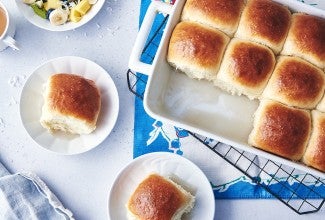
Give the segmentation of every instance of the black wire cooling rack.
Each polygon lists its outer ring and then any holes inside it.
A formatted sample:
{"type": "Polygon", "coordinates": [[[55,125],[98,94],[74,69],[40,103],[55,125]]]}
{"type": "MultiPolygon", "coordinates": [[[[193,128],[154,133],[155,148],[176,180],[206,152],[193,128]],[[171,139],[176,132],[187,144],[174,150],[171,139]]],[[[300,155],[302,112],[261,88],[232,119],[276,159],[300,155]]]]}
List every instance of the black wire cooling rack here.
{"type": "MultiPolygon", "coordinates": [[[[189,133],[205,146],[209,148],[214,153],[218,155],[235,168],[239,170],[253,181],[295,212],[302,215],[319,211],[322,207],[325,201],[325,197],[324,192],[318,192],[316,186],[325,186],[324,180],[312,175],[270,160],[262,158],[253,154],[222,143],[218,141],[193,133],[189,131],[189,133]],[[280,189],[273,187],[274,183],[278,183],[281,185],[280,189]],[[268,177],[266,182],[264,177],[268,177]],[[256,177],[256,170],[258,174],[256,177]],[[294,182],[296,184],[289,184],[294,182]]],[[[142,53],[142,61],[148,63],[152,63],[156,53],[163,31],[168,19],[168,16],[158,15],[156,21],[159,25],[155,25],[156,29],[152,29],[142,53]]],[[[145,87],[147,80],[147,76],[140,73],[134,73],[130,68],[127,72],[127,81],[129,90],[138,98],[142,99],[145,91],[145,87]],[[143,88],[142,90],[138,88],[143,88]]]]}

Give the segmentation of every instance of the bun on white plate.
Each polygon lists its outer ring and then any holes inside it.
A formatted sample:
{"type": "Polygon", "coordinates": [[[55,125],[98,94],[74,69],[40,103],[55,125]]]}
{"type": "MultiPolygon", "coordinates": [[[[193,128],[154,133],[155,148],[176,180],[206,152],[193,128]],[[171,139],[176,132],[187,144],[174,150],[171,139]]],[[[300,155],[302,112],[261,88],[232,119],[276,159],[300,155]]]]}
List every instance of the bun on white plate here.
{"type": "Polygon", "coordinates": [[[182,214],[190,212],[194,205],[195,197],[188,192],[181,186],[170,179],[154,173],[144,179],[137,187],[133,193],[130,197],[126,205],[127,209],[127,215],[129,220],[141,220],[145,219],[160,220],[181,220],[182,214]]]}
{"type": "Polygon", "coordinates": [[[72,74],[60,73],[51,76],[47,82],[44,97],[44,104],[42,108],[42,114],[40,120],[42,126],[52,132],[58,130],[74,134],[88,134],[92,132],[96,129],[96,125],[101,106],[101,99],[100,92],[93,81],[85,78],[81,76],[72,74]]]}

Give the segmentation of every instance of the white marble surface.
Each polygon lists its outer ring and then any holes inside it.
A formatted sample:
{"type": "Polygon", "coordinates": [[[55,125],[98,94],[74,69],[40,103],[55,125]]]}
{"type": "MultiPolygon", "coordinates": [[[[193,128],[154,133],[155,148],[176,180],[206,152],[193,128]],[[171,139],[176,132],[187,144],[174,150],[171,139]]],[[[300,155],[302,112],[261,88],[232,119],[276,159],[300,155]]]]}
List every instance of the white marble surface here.
{"type": "MultiPolygon", "coordinates": [[[[107,199],[110,188],[117,174],[132,158],[133,132],[133,110],[134,96],[127,90],[126,73],[129,55],[137,32],[140,1],[128,1],[106,0],[103,8],[94,19],[82,27],[72,31],[62,32],[49,32],[38,28],[27,22],[19,12],[13,0],[2,0],[9,10],[16,23],[16,39],[21,47],[20,52],[7,49],[0,54],[0,159],[11,172],[33,171],[43,179],[64,204],[68,208],[73,212],[76,219],[86,220],[91,219],[107,219],[107,199]],[[108,137],[101,145],[86,153],[72,156],[64,156],[56,155],[42,149],[32,140],[24,129],[19,116],[19,100],[23,85],[28,77],[37,66],[50,59],[67,55],[71,55],[84,57],[96,62],[109,72],[117,87],[120,98],[120,111],[116,126],[108,137]]],[[[296,219],[323,219],[325,214],[324,207],[319,213],[302,216],[298,215],[277,200],[217,200],[215,219],[273,219],[277,218],[296,219]]]]}

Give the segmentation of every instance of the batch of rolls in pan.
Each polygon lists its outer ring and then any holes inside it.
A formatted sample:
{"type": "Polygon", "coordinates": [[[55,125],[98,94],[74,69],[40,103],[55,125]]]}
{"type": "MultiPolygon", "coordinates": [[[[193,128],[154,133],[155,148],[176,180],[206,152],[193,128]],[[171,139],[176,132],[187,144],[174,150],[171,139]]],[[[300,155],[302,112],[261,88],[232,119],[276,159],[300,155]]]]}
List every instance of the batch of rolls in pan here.
{"type": "Polygon", "coordinates": [[[187,0],[184,6],[180,20],[174,29],[169,44],[167,61],[174,67],[192,78],[208,80],[218,87],[234,95],[243,95],[251,99],[259,99],[259,106],[254,115],[253,129],[248,138],[248,144],[288,159],[302,162],[325,173],[325,99],[324,95],[325,85],[325,19],[308,14],[290,11],[287,7],[279,3],[268,0],[187,0]]]}

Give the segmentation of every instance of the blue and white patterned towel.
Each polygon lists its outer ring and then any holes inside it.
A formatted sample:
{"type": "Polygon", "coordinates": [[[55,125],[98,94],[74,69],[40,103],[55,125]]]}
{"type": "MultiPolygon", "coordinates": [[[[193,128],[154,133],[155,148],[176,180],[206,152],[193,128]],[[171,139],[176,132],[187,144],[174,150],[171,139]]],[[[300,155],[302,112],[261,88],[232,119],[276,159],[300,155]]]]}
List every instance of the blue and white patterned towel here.
{"type": "Polygon", "coordinates": [[[42,180],[33,173],[24,173],[10,174],[0,161],[0,219],[27,219],[36,220],[40,219],[55,220],[72,220],[74,219],[71,211],[65,209],[57,197],[53,194],[42,180]]]}
{"type": "MultiPolygon", "coordinates": [[[[134,144],[134,158],[144,154],[159,151],[166,151],[180,154],[196,163],[205,173],[208,177],[213,187],[216,198],[224,198],[228,199],[239,198],[274,198],[262,188],[257,185],[232,166],[227,163],[222,159],[215,155],[206,147],[201,144],[184,130],[158,121],[148,116],[144,110],[142,101],[136,97],[135,104],[134,144]]],[[[270,176],[260,176],[262,184],[270,185],[274,189],[279,189],[282,198],[289,198],[292,193],[281,189],[283,183],[288,184],[292,186],[299,185],[299,179],[303,178],[304,174],[296,173],[295,179],[291,178],[289,180],[285,179],[279,179],[282,183],[272,182],[270,176]]],[[[325,0],[298,0],[300,1],[320,8],[325,9],[325,0]]],[[[140,25],[150,2],[150,0],[141,0],[140,25]]],[[[321,195],[325,195],[325,186],[317,183],[314,187],[321,195]]],[[[156,49],[155,45],[159,44],[159,42],[155,42],[146,50],[148,54],[154,54],[156,49]]],[[[157,29],[157,26],[162,23],[163,16],[157,18],[152,28],[153,30],[157,29]]],[[[137,91],[144,91],[145,84],[138,83],[137,87],[137,91]]],[[[144,56],[142,58],[142,62],[148,62],[153,58],[144,56]]],[[[164,2],[175,2],[168,0],[164,0],[164,2]]],[[[315,182],[310,182],[310,185],[314,185],[315,182]]]]}

